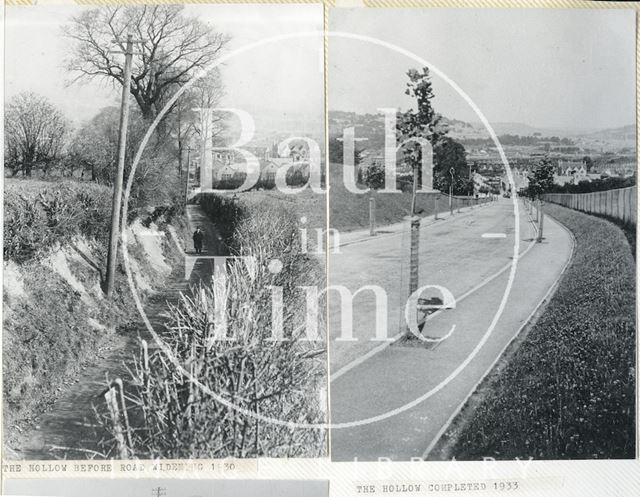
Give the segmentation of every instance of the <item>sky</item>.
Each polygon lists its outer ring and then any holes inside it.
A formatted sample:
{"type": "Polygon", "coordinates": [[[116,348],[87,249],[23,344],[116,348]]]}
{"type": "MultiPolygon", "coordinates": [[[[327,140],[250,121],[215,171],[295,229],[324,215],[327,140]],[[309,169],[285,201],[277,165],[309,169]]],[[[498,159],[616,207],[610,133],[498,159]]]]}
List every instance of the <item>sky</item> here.
{"type": "MultiPolygon", "coordinates": [[[[119,104],[121,90],[110,83],[89,82],[68,84],[74,77],[64,69],[64,60],[69,52],[69,41],[61,33],[61,28],[71,17],[87,7],[62,5],[58,6],[6,6],[5,43],[5,98],[9,99],[17,93],[27,90],[42,94],[63,110],[73,121],[78,122],[91,118],[101,107],[119,104]]],[[[322,36],[298,38],[266,44],[232,58],[222,67],[222,75],[225,86],[224,106],[264,112],[273,111],[316,115],[321,121],[323,111],[322,36]]],[[[323,13],[320,5],[221,5],[190,5],[185,8],[185,14],[197,16],[218,30],[231,35],[231,41],[227,47],[227,54],[245,45],[273,36],[302,31],[320,31],[323,25],[323,13]]]]}
{"type": "MultiPolygon", "coordinates": [[[[331,9],[330,30],[374,36],[418,55],[461,87],[491,122],[517,122],[539,127],[568,128],[609,128],[635,123],[635,12],[621,9],[564,10],[560,9],[331,9]]],[[[76,123],[88,119],[104,106],[119,104],[120,90],[108,82],[68,83],[73,77],[64,68],[64,59],[69,50],[69,41],[61,35],[61,26],[87,6],[36,6],[7,6],[5,32],[5,93],[7,99],[26,89],[45,95],[76,123]]],[[[322,44],[320,37],[298,37],[263,45],[229,60],[222,69],[226,94],[222,105],[263,113],[296,114],[322,121],[323,101],[322,44]]],[[[407,70],[420,64],[386,47],[331,36],[329,54],[329,109],[374,112],[380,107],[408,107],[412,102],[403,95],[407,70]]],[[[188,5],[185,10],[233,37],[226,52],[266,38],[287,33],[320,30],[322,26],[322,8],[316,5],[188,5]]],[[[446,116],[474,122],[481,121],[472,109],[443,79],[434,74],[435,109],[446,116]]]]}
{"type": "MultiPolygon", "coordinates": [[[[502,9],[334,9],[330,18],[330,30],[369,36],[398,46],[424,59],[451,79],[471,98],[490,122],[519,122],[538,127],[569,128],[609,128],[635,123],[635,12],[630,10],[502,9]]],[[[407,70],[420,64],[395,51],[366,42],[331,36],[329,44],[329,88],[328,105],[330,109],[374,113],[377,107],[408,107],[412,102],[403,95],[407,70]]],[[[446,116],[472,122],[481,121],[474,111],[445,80],[434,75],[435,109],[446,116]]]]}

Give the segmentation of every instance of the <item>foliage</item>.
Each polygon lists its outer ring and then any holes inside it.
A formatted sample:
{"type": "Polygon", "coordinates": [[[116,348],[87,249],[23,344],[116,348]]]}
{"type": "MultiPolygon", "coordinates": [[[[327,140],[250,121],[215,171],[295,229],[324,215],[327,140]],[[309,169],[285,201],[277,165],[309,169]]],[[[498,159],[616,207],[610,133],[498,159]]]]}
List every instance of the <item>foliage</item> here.
{"type": "Polygon", "coordinates": [[[440,128],[441,116],[436,114],[431,103],[434,96],[429,70],[426,66],[421,72],[415,69],[411,69],[407,73],[409,80],[405,94],[416,99],[418,110],[411,109],[398,113],[396,127],[396,138],[398,145],[403,144],[402,151],[405,164],[413,171],[418,170],[418,183],[422,185],[422,146],[414,140],[426,139],[433,145],[446,133],[440,128]]]}
{"type": "MultiPolygon", "coordinates": [[[[399,113],[396,128],[397,142],[401,144],[412,139],[427,139],[433,147],[434,158],[433,179],[434,188],[447,192],[451,183],[450,169],[454,168],[454,194],[468,194],[468,182],[469,172],[467,167],[465,150],[463,145],[446,136],[447,130],[442,118],[433,108],[432,103],[434,96],[429,70],[426,66],[421,72],[414,69],[407,72],[409,79],[405,93],[417,100],[417,111],[410,110],[399,113]]],[[[418,170],[418,184],[422,184],[422,148],[419,143],[411,141],[402,146],[402,150],[405,164],[413,171],[418,170]]]]}
{"type": "MultiPolygon", "coordinates": [[[[570,138],[560,138],[556,136],[549,137],[545,136],[528,135],[524,136],[509,134],[503,134],[498,136],[499,142],[504,146],[539,146],[545,143],[554,143],[557,147],[558,145],[569,146],[574,146],[575,144],[570,138]]],[[[491,138],[466,138],[462,140],[464,144],[470,146],[484,146],[491,147],[495,145],[491,138]]]]}
{"type": "Polygon", "coordinates": [[[584,164],[585,162],[586,171],[589,172],[591,171],[595,164],[594,163],[594,162],[590,156],[584,156],[583,159],[584,164]]]}
{"type": "MultiPolygon", "coordinates": [[[[69,159],[82,167],[83,175],[86,171],[91,180],[112,186],[115,176],[117,162],[120,110],[115,107],[105,107],[94,118],[80,128],[74,136],[69,149],[69,159]]],[[[137,166],[131,192],[131,207],[136,208],[146,205],[156,205],[160,203],[174,203],[174,197],[184,190],[178,169],[175,166],[175,149],[171,141],[150,139],[137,166]]],[[[129,175],[134,157],[148,128],[148,124],[137,109],[133,109],[130,116],[125,154],[125,183],[129,175]]]]}
{"type": "Polygon", "coordinates": [[[211,219],[215,219],[216,226],[219,232],[227,246],[232,244],[237,221],[247,215],[242,205],[235,201],[230,197],[207,193],[209,194],[198,194],[195,200],[203,210],[211,219]]]}
{"type": "Polygon", "coordinates": [[[7,105],[5,112],[5,163],[12,171],[15,176],[20,170],[27,176],[32,176],[32,168],[39,167],[46,172],[51,166],[60,160],[69,129],[69,125],[61,111],[54,106],[44,97],[31,92],[23,92],[12,98],[7,105]]]}
{"type": "Polygon", "coordinates": [[[32,189],[22,189],[27,181],[14,181],[6,185],[4,200],[4,243],[3,254],[4,260],[12,260],[22,263],[44,254],[53,246],[70,242],[76,237],[81,235],[90,239],[105,240],[108,234],[110,214],[111,196],[109,190],[96,184],[84,184],[72,182],[52,183],[42,188],[32,189]]]}
{"type": "Polygon", "coordinates": [[[235,219],[231,245],[234,253],[256,258],[251,265],[237,258],[228,264],[226,282],[195,286],[168,308],[167,332],[162,338],[176,360],[206,388],[201,388],[167,359],[166,351],[156,350],[146,359],[143,351],[132,372],[135,387],[127,394],[133,402],[127,417],[133,421],[131,429],[133,455],[146,458],[293,456],[317,456],[325,454],[324,431],[319,429],[298,429],[258,420],[247,413],[256,414],[289,422],[322,424],[325,414],[317,394],[326,380],[325,339],[304,342],[301,335],[306,305],[305,295],[298,287],[304,284],[323,288],[324,276],[318,264],[301,252],[297,223],[289,211],[272,205],[262,206],[255,212],[248,213],[245,206],[236,209],[232,203],[219,199],[206,202],[210,208],[215,207],[216,224],[220,225],[220,214],[226,219],[235,219]],[[271,305],[271,286],[282,287],[284,307],[283,319],[286,341],[270,340],[273,321],[271,305]],[[223,311],[228,323],[227,340],[213,337],[223,331],[211,317],[216,315],[216,295],[225,291],[228,297],[223,311]],[[283,269],[280,273],[269,271],[269,262],[275,259],[282,261],[283,269]],[[216,400],[210,391],[245,410],[239,411],[216,400]]]}
{"type": "Polygon", "coordinates": [[[469,170],[466,159],[466,152],[464,146],[449,137],[442,137],[436,144],[434,148],[434,188],[443,192],[448,193],[452,183],[451,172],[453,168],[453,195],[466,195],[473,191],[473,184],[470,185],[469,174],[469,170]]]}
{"type": "Polygon", "coordinates": [[[574,258],[546,308],[508,364],[491,386],[491,391],[478,408],[458,439],[454,452],[457,459],[478,459],[485,457],[508,459],[532,457],[536,459],[582,459],[635,458],[635,300],[636,296],[635,263],[624,236],[620,229],[607,221],[554,205],[546,205],[547,212],[571,229],[576,239],[574,258]]]}
{"type": "MultiPolygon", "coordinates": [[[[369,195],[355,194],[348,191],[344,185],[342,178],[343,169],[341,164],[330,164],[331,201],[329,206],[330,210],[330,227],[345,232],[369,227],[369,195]]],[[[381,226],[400,222],[409,214],[412,194],[402,191],[377,195],[376,202],[376,222],[381,226]]],[[[436,207],[433,196],[418,194],[416,201],[416,213],[421,216],[433,215],[436,207]]],[[[490,199],[482,198],[476,200],[454,197],[453,202],[454,209],[467,207],[490,201],[490,199]]],[[[448,203],[441,194],[438,203],[438,212],[448,211],[448,203]]],[[[399,177],[398,189],[402,190],[405,184],[411,184],[410,178],[403,183],[399,177]]],[[[324,204],[315,206],[316,211],[324,208],[324,204]]],[[[409,186],[407,192],[412,191],[409,186]]],[[[306,212],[306,216],[310,217],[306,212]]]]}
{"type": "Polygon", "coordinates": [[[373,190],[383,189],[385,180],[385,173],[383,164],[379,162],[375,161],[367,167],[364,171],[362,180],[365,185],[373,190]]]}
{"type": "Polygon", "coordinates": [[[108,6],[87,10],[72,19],[65,29],[65,33],[73,45],[73,55],[67,60],[67,69],[78,74],[80,78],[104,78],[121,87],[123,83],[123,57],[110,51],[115,36],[120,51],[125,51],[126,32],[132,32],[137,41],[134,51],[142,54],[134,56],[130,90],[145,120],[153,119],[176,91],[190,80],[201,70],[214,62],[230,39],[223,34],[213,31],[210,26],[194,17],[186,16],[182,5],[146,5],[142,6],[108,6]]]}
{"type": "Polygon", "coordinates": [[[577,184],[567,183],[563,185],[554,184],[548,193],[589,193],[624,188],[635,186],[636,182],[635,176],[631,176],[626,178],[618,177],[607,177],[589,181],[582,181],[577,184]]]}
{"type": "MultiPolygon", "coordinates": [[[[336,163],[344,164],[343,161],[344,145],[342,140],[337,137],[331,137],[329,140],[329,157],[331,162],[336,163]]],[[[354,149],[354,165],[359,165],[362,160],[362,149],[356,146],[354,149]]]]}
{"type": "Polygon", "coordinates": [[[533,168],[532,172],[529,176],[529,183],[527,188],[525,191],[525,195],[533,199],[539,198],[542,194],[550,192],[554,187],[554,174],[555,168],[552,162],[548,158],[544,158],[533,168]]]}

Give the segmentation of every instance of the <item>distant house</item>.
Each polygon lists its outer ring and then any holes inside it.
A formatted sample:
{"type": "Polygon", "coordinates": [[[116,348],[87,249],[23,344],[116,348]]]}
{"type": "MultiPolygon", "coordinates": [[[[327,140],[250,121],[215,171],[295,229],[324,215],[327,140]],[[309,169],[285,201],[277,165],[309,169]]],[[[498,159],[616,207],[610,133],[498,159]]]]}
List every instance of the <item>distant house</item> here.
{"type": "Polygon", "coordinates": [[[559,185],[572,184],[577,184],[583,181],[591,181],[593,175],[589,175],[583,162],[568,163],[561,160],[562,165],[559,165],[560,173],[554,175],[554,182],[559,185]],[[571,164],[563,170],[561,166],[568,164],[571,164]]]}
{"type": "MultiPolygon", "coordinates": [[[[515,168],[512,170],[513,184],[516,192],[520,190],[528,187],[529,183],[528,172],[526,169],[515,168]]],[[[506,172],[501,178],[501,188],[502,192],[512,192],[513,188],[510,180],[506,172]]]]}
{"type": "Polygon", "coordinates": [[[270,189],[276,187],[276,177],[279,170],[286,167],[285,180],[286,184],[292,186],[298,186],[302,185],[308,181],[310,174],[310,165],[308,161],[304,160],[297,161],[290,157],[271,158],[261,161],[261,165],[260,178],[258,186],[261,188],[270,189]]]}

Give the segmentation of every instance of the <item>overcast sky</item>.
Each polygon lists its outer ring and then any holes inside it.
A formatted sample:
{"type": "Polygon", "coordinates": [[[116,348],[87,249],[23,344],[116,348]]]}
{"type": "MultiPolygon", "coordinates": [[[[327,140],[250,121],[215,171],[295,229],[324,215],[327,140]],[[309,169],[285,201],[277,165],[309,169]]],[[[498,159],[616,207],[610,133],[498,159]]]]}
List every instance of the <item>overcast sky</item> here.
{"type": "MultiPolygon", "coordinates": [[[[466,92],[491,122],[520,122],[539,127],[601,128],[635,123],[635,12],[630,10],[493,9],[333,9],[329,29],[374,37],[410,50],[442,71],[466,92]]],[[[374,112],[377,107],[407,107],[411,102],[403,94],[406,81],[405,70],[418,65],[405,56],[367,42],[331,38],[329,52],[329,109],[374,112]]],[[[475,122],[479,120],[469,106],[441,79],[434,77],[436,110],[447,116],[475,122]]]]}
{"type": "MultiPolygon", "coordinates": [[[[30,90],[47,96],[70,117],[77,121],[91,118],[101,107],[119,103],[120,90],[110,84],[88,83],[65,86],[73,77],[64,70],[64,59],[69,50],[69,41],[61,35],[61,26],[86,7],[72,6],[19,7],[6,6],[5,43],[5,91],[7,99],[23,90],[30,90]]],[[[315,114],[321,120],[323,110],[322,37],[300,38],[268,44],[234,58],[226,63],[222,71],[226,89],[225,106],[266,111],[293,112],[300,114],[315,114]]],[[[197,15],[204,21],[232,37],[228,52],[253,42],[273,36],[302,31],[317,31],[323,29],[323,8],[318,5],[221,5],[189,5],[184,9],[187,14],[197,15]]]]}

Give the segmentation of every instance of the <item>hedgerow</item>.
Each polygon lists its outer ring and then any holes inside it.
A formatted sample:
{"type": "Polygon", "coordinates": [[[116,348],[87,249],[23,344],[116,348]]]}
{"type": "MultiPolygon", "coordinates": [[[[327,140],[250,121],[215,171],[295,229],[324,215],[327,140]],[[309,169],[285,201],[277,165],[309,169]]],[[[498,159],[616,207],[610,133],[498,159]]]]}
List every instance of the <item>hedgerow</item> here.
{"type": "Polygon", "coordinates": [[[53,246],[66,243],[81,235],[89,239],[105,240],[108,234],[111,199],[110,190],[106,187],[91,183],[62,182],[34,188],[22,180],[6,185],[4,199],[4,246],[3,255],[4,259],[22,263],[41,255],[53,246]]]}
{"type": "Polygon", "coordinates": [[[230,246],[235,242],[233,241],[235,229],[240,220],[247,215],[247,209],[246,205],[233,200],[231,197],[209,193],[197,195],[195,200],[206,214],[215,221],[216,227],[227,246],[230,246]]]}
{"type": "Polygon", "coordinates": [[[551,300],[506,367],[489,386],[489,393],[463,428],[452,451],[457,459],[478,459],[484,457],[503,459],[525,458],[548,459],[583,458],[635,458],[635,262],[623,233],[618,227],[604,220],[555,205],[547,205],[547,212],[573,232],[576,242],[574,257],[551,300]]]}

